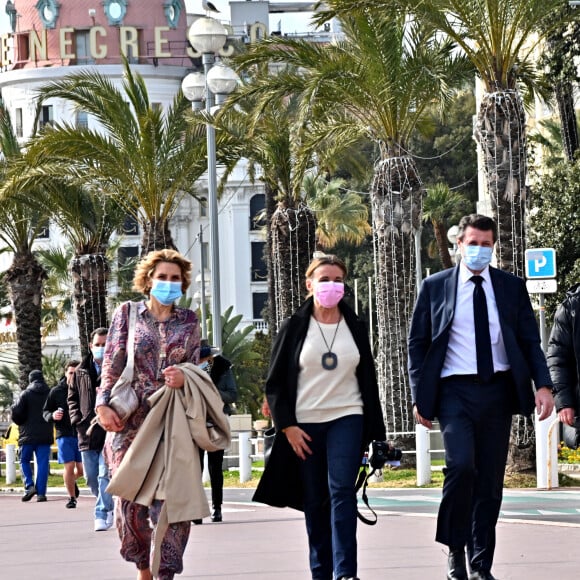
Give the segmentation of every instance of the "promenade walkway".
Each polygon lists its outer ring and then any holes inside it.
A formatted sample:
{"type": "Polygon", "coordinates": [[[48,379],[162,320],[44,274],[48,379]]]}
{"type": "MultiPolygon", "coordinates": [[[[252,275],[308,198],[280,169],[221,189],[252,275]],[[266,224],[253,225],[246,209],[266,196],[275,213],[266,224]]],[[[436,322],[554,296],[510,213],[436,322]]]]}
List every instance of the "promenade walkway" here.
{"type": "MultiPolygon", "coordinates": [[[[123,561],[118,554],[118,539],[115,530],[96,533],[92,529],[94,499],[83,492],[76,510],[66,510],[63,490],[50,490],[47,503],[21,503],[20,493],[0,493],[0,578],[12,580],[100,580],[135,579],[134,566],[123,561]]],[[[302,514],[291,510],[282,510],[250,503],[252,490],[225,489],[224,523],[214,525],[207,520],[200,526],[193,526],[185,557],[185,571],[179,578],[203,580],[308,580],[307,545],[302,514]]],[[[392,495],[403,499],[404,508],[397,512],[392,501],[381,507],[380,496],[390,496],[390,490],[373,490],[371,502],[379,507],[379,521],[375,527],[359,524],[359,575],[362,580],[441,580],[445,579],[446,559],[444,548],[433,541],[438,490],[395,490],[392,495]]],[[[577,490],[569,494],[557,494],[559,508],[552,501],[552,511],[560,513],[552,522],[550,518],[502,520],[498,526],[498,546],[494,573],[501,580],[549,580],[553,578],[577,578],[580,572],[580,494],[577,490]],[[562,505],[571,513],[562,517],[562,505]]],[[[529,496],[540,512],[548,497],[536,493],[529,496]]]]}

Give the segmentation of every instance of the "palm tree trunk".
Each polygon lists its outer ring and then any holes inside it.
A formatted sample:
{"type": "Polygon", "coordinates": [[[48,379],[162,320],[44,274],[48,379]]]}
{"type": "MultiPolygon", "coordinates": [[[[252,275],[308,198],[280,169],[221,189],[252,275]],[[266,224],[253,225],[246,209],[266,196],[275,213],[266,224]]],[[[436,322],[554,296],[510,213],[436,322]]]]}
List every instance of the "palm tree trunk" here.
{"type": "Polygon", "coordinates": [[[554,90],[558,107],[564,150],[567,158],[569,162],[573,162],[575,154],[580,148],[577,122],[574,105],[574,89],[572,83],[568,82],[557,83],[554,90]]]}
{"type": "Polygon", "coordinates": [[[316,221],[314,215],[307,206],[301,204],[296,208],[280,203],[273,215],[271,223],[272,235],[272,256],[274,280],[275,314],[275,323],[277,329],[283,320],[292,314],[305,298],[305,272],[311,260],[315,246],[315,239],[316,221]]]}
{"type": "Polygon", "coordinates": [[[177,250],[172,238],[168,223],[167,221],[159,218],[155,218],[150,222],[146,222],[142,224],[143,229],[142,254],[142,258],[150,252],[163,249],[170,249],[177,250]]]}
{"type": "Polygon", "coordinates": [[[84,255],[76,255],[71,262],[70,270],[74,286],[73,297],[77,318],[82,358],[89,353],[91,332],[99,327],[108,327],[107,312],[107,286],[110,270],[108,262],[104,254],[86,254],[84,255]]]}
{"type": "Polygon", "coordinates": [[[483,152],[484,172],[491,201],[493,216],[498,224],[498,242],[496,250],[500,268],[520,276],[524,275],[524,261],[525,243],[524,218],[527,199],[526,174],[527,172],[526,159],[525,113],[521,97],[517,90],[502,90],[484,94],[478,115],[476,135],[483,152]]]}
{"type": "MultiPolygon", "coordinates": [[[[414,233],[420,226],[422,184],[412,158],[407,156],[384,158],[376,167],[371,191],[373,231],[375,255],[376,313],[378,333],[378,344],[376,361],[380,396],[388,434],[411,433],[414,428],[410,390],[407,371],[407,334],[416,290],[414,233]]],[[[396,440],[403,449],[414,445],[412,436],[396,435],[396,440]]]]}
{"type": "Polygon", "coordinates": [[[272,342],[276,335],[277,331],[275,312],[275,299],[276,301],[273,250],[273,229],[269,226],[272,222],[273,217],[276,207],[275,191],[266,180],[265,185],[265,192],[266,230],[266,245],[265,249],[266,253],[265,260],[267,267],[268,295],[267,308],[267,322],[270,338],[272,342]]]}
{"type": "Polygon", "coordinates": [[[447,236],[444,222],[432,221],[436,241],[441,262],[443,269],[453,268],[453,262],[449,252],[447,240],[447,236]]]}
{"type": "MultiPolygon", "coordinates": [[[[524,220],[527,198],[526,176],[527,172],[526,155],[525,112],[521,98],[518,92],[513,89],[484,94],[479,113],[476,134],[483,151],[485,176],[494,216],[498,224],[498,242],[496,250],[498,257],[498,266],[523,278],[524,272],[525,236],[524,220]]],[[[512,423],[507,471],[520,471],[533,467],[535,455],[535,436],[529,418],[517,416],[512,423]]]]}
{"type": "Polygon", "coordinates": [[[37,369],[42,370],[41,315],[43,288],[43,282],[47,276],[45,270],[38,262],[32,252],[28,252],[15,254],[12,264],[5,274],[13,307],[15,318],[19,368],[19,385],[21,389],[27,388],[29,372],[37,369]]]}

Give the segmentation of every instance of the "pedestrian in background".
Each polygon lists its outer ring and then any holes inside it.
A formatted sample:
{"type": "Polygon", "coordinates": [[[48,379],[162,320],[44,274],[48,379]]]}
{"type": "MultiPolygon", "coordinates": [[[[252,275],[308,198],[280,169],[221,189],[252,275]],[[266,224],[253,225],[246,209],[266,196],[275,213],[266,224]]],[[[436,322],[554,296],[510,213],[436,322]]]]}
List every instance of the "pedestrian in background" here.
{"type": "Polygon", "coordinates": [[[492,218],[471,213],[460,220],[457,237],[461,258],[459,265],[427,277],[423,282],[414,309],[409,335],[409,372],[414,415],[417,422],[431,430],[433,418],[438,417],[445,447],[445,475],[435,540],[449,547],[447,580],[495,580],[491,571],[495,549],[495,531],[502,500],[503,484],[513,414],[530,415],[536,407],[540,421],[549,417],[553,409],[552,385],[540,341],[540,334],[524,281],[510,273],[490,267],[498,227],[492,218]],[[465,547],[470,571],[466,566],[465,547]]]}
{"type": "Polygon", "coordinates": [[[564,300],[559,306],[556,312],[549,342],[547,358],[552,380],[554,384],[555,403],[559,418],[563,425],[576,428],[576,432],[572,431],[572,440],[570,444],[575,448],[580,442],[580,369],[580,284],[576,284],[568,291],[564,300]]]}
{"type": "MultiPolygon", "coordinates": [[[[218,349],[209,345],[207,339],[201,341],[199,360],[199,367],[208,372],[214,384],[217,388],[224,403],[224,413],[229,416],[233,411],[232,405],[236,402],[238,396],[236,383],[232,368],[232,363],[220,354],[218,349]]],[[[212,504],[211,522],[223,522],[222,508],[223,498],[223,468],[224,450],[208,452],[208,469],[210,477],[212,504]]],[[[205,451],[200,448],[200,458],[203,466],[205,451]]],[[[193,523],[199,524],[202,520],[197,520],[193,523]]]]}
{"type": "Polygon", "coordinates": [[[63,465],[64,469],[63,476],[64,482],[69,498],[65,507],[69,509],[76,508],[79,489],[76,480],[84,475],[81,454],[79,448],[76,430],[71,424],[67,401],[69,386],[72,382],[75,370],[81,362],[76,360],[68,360],[65,365],[64,370],[65,374],[60,380],[58,384],[50,390],[43,409],[44,419],[50,424],[55,426],[58,451],[58,463],[63,465]]]}
{"type": "Polygon", "coordinates": [[[22,498],[22,502],[28,502],[37,494],[37,502],[44,502],[48,500],[46,496],[49,470],[50,450],[54,440],[53,435],[53,426],[45,421],[43,414],[44,405],[50,390],[45,381],[41,370],[34,370],[29,373],[29,384],[12,407],[12,419],[19,427],[20,463],[24,480],[25,492],[22,498]],[[37,472],[35,482],[31,464],[34,455],[36,459],[37,472]]]}
{"type": "Polygon", "coordinates": [[[67,400],[71,421],[77,432],[87,485],[96,499],[94,513],[94,530],[98,532],[107,530],[113,525],[114,513],[114,502],[112,497],[106,490],[110,480],[108,467],[105,461],[103,450],[106,435],[104,429],[96,423],[89,429],[96,414],[95,410],[96,392],[101,380],[101,370],[108,329],[101,327],[92,331],[90,338],[90,352],[83,360],[74,373],[69,387],[67,400]]]}
{"type": "Polygon", "coordinates": [[[355,580],[357,572],[357,502],[355,485],[364,451],[372,440],[385,441],[386,435],[379,398],[374,362],[366,327],[342,298],[347,269],[343,261],[331,254],[313,259],[306,272],[306,286],[309,296],[294,314],[281,325],[273,345],[269,371],[266,382],[266,394],[274,424],[277,432],[269,459],[253,500],[280,507],[292,507],[304,511],[309,544],[311,576],[317,580],[355,580]]]}

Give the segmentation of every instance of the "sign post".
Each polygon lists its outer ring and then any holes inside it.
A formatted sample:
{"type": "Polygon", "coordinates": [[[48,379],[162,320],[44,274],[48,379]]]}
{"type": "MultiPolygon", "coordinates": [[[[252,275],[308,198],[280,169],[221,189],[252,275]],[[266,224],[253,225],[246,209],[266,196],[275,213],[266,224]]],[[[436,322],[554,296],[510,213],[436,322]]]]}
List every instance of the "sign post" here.
{"type": "MultiPolygon", "coordinates": [[[[545,293],[553,293],[557,291],[556,270],[556,261],[555,248],[540,248],[525,250],[526,287],[529,294],[539,294],[539,323],[542,348],[546,353],[548,341],[546,327],[545,302],[545,293]]],[[[535,412],[536,457],[537,484],[539,488],[547,488],[558,487],[557,468],[557,438],[552,435],[558,421],[554,410],[550,418],[540,422],[535,412]]]]}

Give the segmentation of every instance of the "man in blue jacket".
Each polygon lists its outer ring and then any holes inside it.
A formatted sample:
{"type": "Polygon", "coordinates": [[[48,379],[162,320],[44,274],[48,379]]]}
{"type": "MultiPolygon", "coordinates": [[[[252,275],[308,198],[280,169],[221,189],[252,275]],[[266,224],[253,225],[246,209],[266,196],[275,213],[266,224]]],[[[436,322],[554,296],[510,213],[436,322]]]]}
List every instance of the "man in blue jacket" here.
{"type": "Polygon", "coordinates": [[[50,390],[45,381],[41,370],[32,370],[29,375],[29,385],[21,394],[18,400],[12,407],[12,419],[19,427],[20,462],[25,486],[25,493],[21,501],[28,502],[37,494],[37,502],[47,502],[46,494],[49,470],[50,448],[53,442],[53,427],[44,420],[43,413],[43,408],[50,390]],[[37,466],[36,482],[34,481],[31,462],[35,454],[37,466]]]}
{"type": "Polygon", "coordinates": [[[489,266],[497,236],[497,226],[490,217],[474,214],[463,217],[459,224],[458,244],[461,255],[461,265],[426,278],[421,288],[414,310],[409,336],[409,371],[415,420],[430,429],[436,416],[439,420],[444,443],[446,464],[443,491],[438,517],[436,540],[449,547],[447,580],[494,580],[491,570],[495,546],[495,530],[502,499],[504,473],[508,450],[512,413],[530,415],[535,407],[542,421],[553,411],[552,384],[540,342],[538,328],[524,281],[516,276],[489,266]],[[465,558],[466,546],[470,571],[468,576],[465,558]],[[535,382],[536,392],[531,387],[531,379],[535,382]]]}

